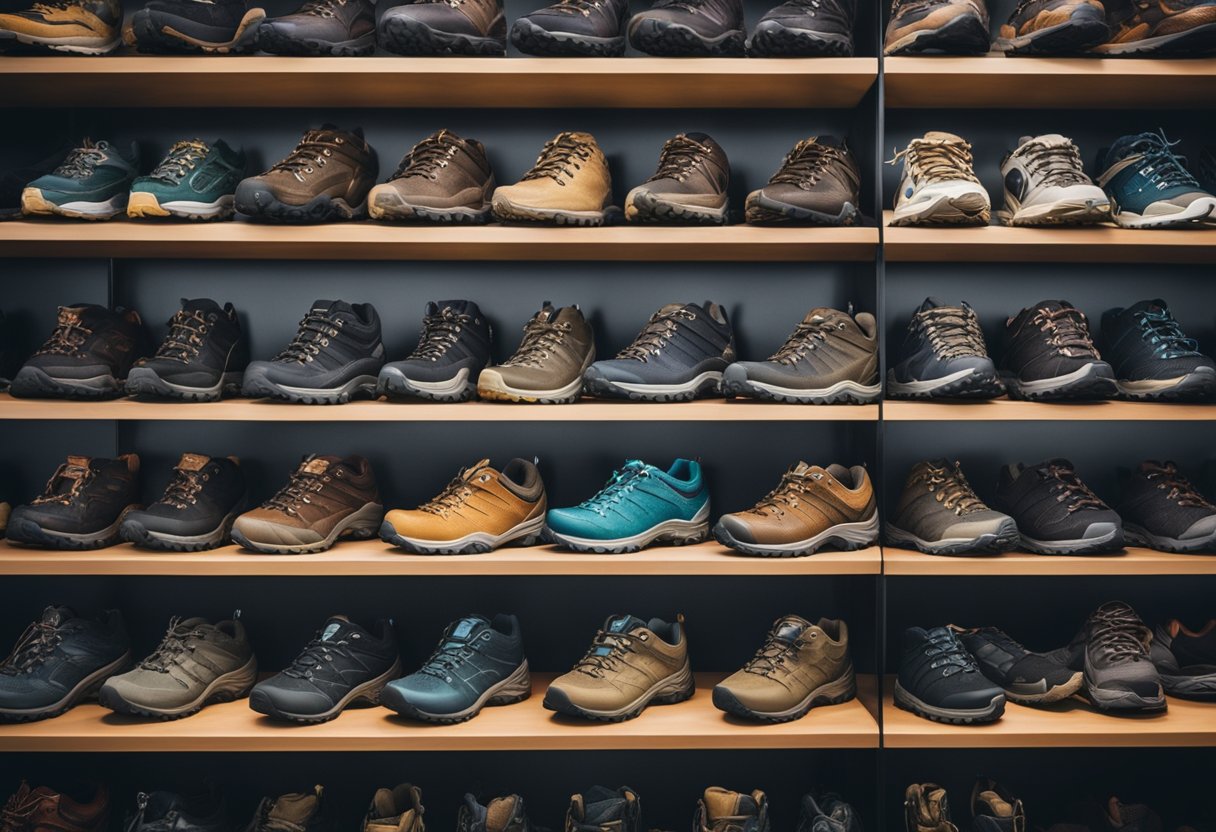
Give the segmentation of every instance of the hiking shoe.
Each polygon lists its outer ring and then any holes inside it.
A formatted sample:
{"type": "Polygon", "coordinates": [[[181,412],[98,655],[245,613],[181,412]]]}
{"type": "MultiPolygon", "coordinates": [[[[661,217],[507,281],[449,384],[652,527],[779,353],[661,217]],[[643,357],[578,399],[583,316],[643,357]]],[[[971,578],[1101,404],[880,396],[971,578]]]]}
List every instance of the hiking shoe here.
{"type": "Polygon", "coordinates": [[[1140,463],[1125,480],[1119,514],[1123,521],[1126,540],[1129,544],[1145,546],[1160,551],[1185,553],[1216,552],[1216,504],[1200,493],[1171,461],[1161,462],[1149,460],[1140,463]]]}
{"type": "Polygon", "coordinates": [[[42,46],[54,51],[90,55],[104,55],[120,46],[123,12],[119,0],[61,0],[57,2],[35,2],[32,8],[0,14],[0,42],[10,39],[20,44],[42,46]]]}
{"type": "Polygon", "coordinates": [[[227,54],[247,52],[255,48],[259,24],[267,17],[264,8],[249,8],[249,0],[215,0],[205,3],[194,0],[150,0],[132,16],[129,36],[124,31],[124,39],[141,52],[173,54],[182,53],[210,53],[227,54]]]}
{"type": "Polygon", "coordinates": [[[17,791],[9,797],[4,805],[6,816],[4,828],[10,832],[36,832],[40,830],[55,829],[64,832],[104,832],[109,826],[110,795],[105,785],[92,787],[77,800],[66,794],[62,794],[44,786],[31,789],[27,782],[22,780],[17,791]]]}
{"type": "MultiPolygon", "coordinates": [[[[974,173],[971,145],[960,137],[950,133],[931,130],[922,138],[914,139],[888,163],[894,165],[902,159],[904,163],[899,186],[895,196],[892,226],[943,225],[985,225],[989,223],[991,206],[988,194],[974,173]]],[[[961,0],[960,5],[970,7],[971,0],[961,0]]]]}
{"type": "Polygon", "coordinates": [[[223,799],[212,792],[194,795],[180,795],[165,791],[139,792],[136,798],[136,812],[125,819],[123,828],[129,832],[158,832],[170,828],[176,832],[228,832],[230,825],[223,799]]]}
{"type": "Polygon", "coordinates": [[[226,393],[235,394],[240,392],[244,370],[249,361],[248,345],[235,309],[230,302],[221,307],[213,299],[181,299],[182,308],[168,321],[169,332],[152,357],[138,359],[127,374],[124,389],[128,395],[189,401],[217,401],[226,393]]]}
{"type": "Polygon", "coordinates": [[[895,0],[885,34],[883,54],[889,56],[937,52],[955,55],[983,54],[989,50],[989,18],[984,0],[895,0]]]}
{"type": "Polygon", "coordinates": [[[128,512],[120,528],[121,539],[144,548],[185,552],[212,549],[228,543],[231,526],[247,502],[246,484],[239,462],[235,457],[215,458],[200,454],[184,453],[174,468],[171,479],[162,496],[146,508],[128,512]]]}
{"type": "MultiPolygon", "coordinates": [[[[1130,228],[1161,228],[1208,222],[1216,211],[1216,196],[1202,189],[1186,166],[1186,160],[1172,151],[1173,144],[1160,132],[1124,136],[1099,153],[1095,169],[1101,172],[1096,181],[1106,192],[1111,203],[1114,221],[1120,226],[1130,228]]],[[[1216,31],[1216,1],[1208,7],[1213,18],[1212,28],[1216,31]]]]}
{"type": "Polygon", "coordinates": [[[1168,624],[1156,626],[1150,649],[1150,655],[1166,690],[1171,696],[1208,701],[1216,700],[1216,620],[1210,620],[1196,632],[1191,630],[1174,618],[1168,624]]]}
{"type": "Polygon", "coordinates": [[[745,203],[745,220],[751,224],[786,224],[844,226],[854,225],[858,218],[860,170],[844,139],[827,135],[800,140],[783,159],[781,166],[764,187],[749,194],[745,203]]]}
{"type": "Polygon", "coordinates": [[[1061,701],[1079,692],[1083,681],[1083,673],[1072,670],[1051,656],[1032,652],[997,627],[964,628],[950,625],[950,629],[955,633],[977,664],[984,676],[1003,689],[1008,700],[1025,705],[1050,704],[1061,701]]]}
{"type": "Polygon", "coordinates": [[[802,797],[799,820],[794,832],[862,832],[862,822],[856,810],[837,795],[832,793],[817,795],[808,793],[802,797]]]}
{"type": "Polygon", "coordinates": [[[257,663],[243,625],[236,619],[212,624],[202,618],[183,619],[174,617],[157,649],[130,671],[109,678],[98,693],[101,706],[120,714],[163,719],[175,719],[193,715],[212,702],[226,702],[246,696],[256,681],[257,663]]]}
{"type": "MultiPolygon", "coordinates": [[[[125,212],[132,183],[138,174],[139,152],[137,145],[131,144],[128,158],[108,141],[95,141],[85,138],[79,146],[70,151],[54,171],[30,181],[22,191],[21,204],[23,213],[32,216],[54,216],[91,220],[108,220],[125,212]]],[[[65,10],[79,8],[73,4],[69,4],[65,10]]]]}
{"type": "Polygon", "coordinates": [[[529,667],[525,656],[519,623],[515,616],[499,614],[490,619],[479,615],[466,616],[448,626],[434,651],[417,672],[391,682],[381,693],[380,703],[401,715],[427,722],[448,724],[466,721],[476,716],[486,706],[515,704],[531,696],[529,667]]]}
{"type": "Polygon", "coordinates": [[[494,216],[502,222],[539,222],[559,225],[598,226],[619,211],[612,204],[611,177],[606,158],[592,135],[581,132],[562,132],[546,143],[532,168],[514,185],[499,186],[493,191],[492,204],[494,216]]]}
{"type": "Polygon", "coordinates": [[[263,20],[257,30],[257,48],[261,51],[283,56],[368,56],[374,53],[377,43],[375,8],[374,0],[307,0],[298,10],[287,15],[263,20]]]}
{"type": "MultiPolygon", "coordinates": [[[[1022,136],[1017,148],[1006,155],[1001,164],[1004,187],[1005,214],[1009,225],[1022,226],[1075,225],[1110,221],[1110,202],[1105,193],[1085,173],[1078,148],[1072,140],[1058,134],[1047,134],[1035,137],[1022,136]]],[[[1088,4],[1097,0],[1082,0],[1088,4]]],[[[1043,0],[1048,3],[1060,0],[1043,0]]]]}
{"type": "Polygon", "coordinates": [[[1113,367],[1118,391],[1122,396],[1140,400],[1192,401],[1210,401],[1216,398],[1216,362],[1199,351],[1197,341],[1186,336],[1163,299],[1144,300],[1126,309],[1112,309],[1103,314],[1101,330],[1104,352],[1113,367]]]}
{"type": "Polygon", "coordinates": [[[885,538],[889,545],[937,555],[962,555],[1003,552],[1015,548],[1018,542],[1018,530],[1013,518],[989,508],[976,494],[962,471],[961,463],[939,458],[916,463],[911,469],[893,515],[885,524],[885,538]]]}
{"type": "Polygon", "coordinates": [[[475,395],[479,373],[490,363],[491,331],[489,323],[475,302],[465,300],[427,302],[422,330],[417,346],[405,360],[387,363],[381,368],[377,381],[377,394],[393,399],[419,399],[453,402],[467,401],[475,395]]]}
{"type": "Polygon", "coordinates": [[[289,480],[277,493],[258,508],[240,515],[232,526],[231,535],[234,542],[248,549],[265,554],[303,554],[325,551],[341,538],[369,539],[375,536],[380,527],[384,512],[370,463],[360,455],[347,457],[307,455],[289,480]]]}
{"type": "Polygon", "coordinates": [[[747,54],[752,57],[784,57],[853,56],[853,30],[856,14],[856,0],[787,0],[768,11],[762,16],[746,43],[747,54]]]}
{"type": "Polygon", "coordinates": [[[695,132],[687,134],[681,133],[666,141],[661,151],[657,170],[646,182],[630,191],[625,200],[625,218],[629,222],[675,224],[725,224],[729,221],[727,192],[730,178],[730,165],[724,150],[705,133],[695,132]]]}
{"type": "Polygon", "coordinates": [[[1086,316],[1066,301],[1044,300],[1007,319],[1003,339],[1001,377],[1011,397],[1028,400],[1095,399],[1113,398],[1117,391],[1113,368],[1100,357],[1090,334],[1086,316]]]}
{"type": "Polygon", "coordinates": [[[723,371],[722,390],[727,399],[741,396],[788,403],[833,404],[861,404],[876,401],[882,394],[878,374],[877,323],[870,313],[853,314],[851,305],[847,312],[821,307],[810,310],[781,347],[765,361],[735,361],[723,371]]]}
{"type": "Polygon", "coordinates": [[[120,309],[113,311],[97,305],[78,304],[58,308],[56,328],[45,342],[25,363],[12,380],[10,394],[20,398],[109,398],[121,394],[123,382],[136,359],[147,353],[147,335],[140,317],[136,310],[120,309]]]}
{"type": "Polygon", "coordinates": [[[935,783],[910,784],[905,791],[905,816],[907,832],[958,832],[958,828],[952,821],[946,790],[935,783]]]}
{"type": "Polygon", "coordinates": [[[655,542],[678,545],[701,542],[708,536],[709,495],[699,462],[677,458],[666,472],[638,460],[629,460],[598,493],[575,507],[549,509],[544,533],[548,542],[579,552],[619,554],[637,551],[655,542]]]}
{"type": "MultiPolygon", "coordinates": [[[[1114,795],[1103,802],[1092,802],[1088,807],[1087,820],[1090,828],[1096,832],[1162,832],[1166,829],[1160,817],[1148,806],[1141,804],[1124,804],[1114,795]]],[[[1182,826],[1176,832],[1196,832],[1192,827],[1182,826]]],[[[1086,827],[1080,827],[1087,832],[1086,827]]]]}
{"type": "Polygon", "coordinates": [[[532,832],[537,828],[530,823],[525,810],[523,798],[518,795],[510,795],[492,798],[486,805],[480,804],[472,794],[466,794],[458,811],[457,824],[457,832],[532,832]]]}
{"type": "Polygon", "coordinates": [[[570,716],[605,722],[619,722],[636,717],[650,704],[672,704],[688,700],[694,693],[694,683],[690,667],[682,615],[672,624],[657,618],[645,622],[631,615],[610,616],[596,634],[588,651],[571,671],[553,680],[545,694],[543,705],[546,709],[570,716]]]}
{"type": "Polygon", "coordinates": [[[389,681],[400,676],[401,666],[392,625],[387,619],[379,619],[371,629],[365,629],[345,616],[330,616],[322,628],[284,671],[255,685],[250,693],[249,704],[254,711],[277,719],[299,723],[318,723],[335,719],[344,708],[357,701],[377,705],[381,690],[389,681]]]}
{"type": "Polygon", "coordinates": [[[717,786],[706,789],[698,801],[694,822],[694,832],[769,832],[770,824],[767,795],[762,791],[756,790],[749,794],[736,792],[717,786]]]}
{"type": "Polygon", "coordinates": [[[113,459],[69,455],[47,482],[43,493],[25,505],[20,505],[12,510],[6,531],[8,541],[59,549],[96,549],[119,543],[119,529],[128,512],[138,507],[139,499],[138,477],[139,457],[133,453],[113,459]]]}
{"type": "Polygon", "coordinates": [[[585,792],[571,796],[564,827],[567,832],[640,832],[640,797],[626,785],[614,790],[601,786],[593,786],[585,792]]]}
{"type": "Polygon", "coordinates": [[[878,519],[875,494],[864,466],[845,467],[834,463],[824,468],[799,461],[785,473],[777,487],[750,509],[723,515],[713,528],[714,537],[722,544],[744,554],[768,557],[809,556],[825,545],[847,551],[872,545],[877,541],[878,519]]]}
{"type": "MultiPolygon", "coordinates": [[[[113,609],[96,618],[81,617],[68,607],[48,606],[37,621],[33,622],[18,639],[11,653],[0,665],[0,721],[19,722],[39,720],[60,715],[96,692],[107,678],[128,666],[131,661],[130,644],[121,614],[113,609]]],[[[75,824],[56,825],[49,828],[76,829],[75,824]]],[[[106,828],[103,817],[98,824],[99,831],[106,828]]]]}
{"type": "Polygon", "coordinates": [[[503,56],[506,48],[506,25],[503,0],[420,0],[387,9],[381,17],[378,33],[379,43],[390,52],[411,56],[454,55],[503,56]]]}
{"type": "Polygon", "coordinates": [[[1111,0],[1104,4],[1111,33],[1109,40],[1093,49],[1096,54],[1104,56],[1133,56],[1137,55],[1190,57],[1209,56],[1216,52],[1216,4],[1210,0],[1170,0],[1166,2],[1146,4],[1124,0],[1111,0]]]}
{"type": "Polygon", "coordinates": [[[971,798],[971,808],[974,832],[1023,832],[1026,828],[1026,818],[1022,801],[1014,796],[1010,791],[991,779],[979,777],[973,787],[971,798]]]}
{"type": "Polygon", "coordinates": [[[0,173],[0,221],[15,220],[23,216],[21,200],[24,189],[30,182],[52,173],[60,166],[71,149],[58,149],[43,158],[25,163],[15,167],[8,167],[0,173]]]}
{"type": "Polygon", "coordinates": [[[720,395],[723,372],[736,358],[734,335],[724,307],[706,300],[702,305],[673,303],[664,305],[655,313],[629,346],[620,351],[614,359],[597,361],[588,368],[585,377],[585,391],[594,396],[661,402],[689,401],[703,395],[720,395]]]}
{"type": "MultiPolygon", "coordinates": [[[[149,175],[136,178],[132,184],[126,213],[133,218],[170,216],[194,220],[220,220],[230,218],[234,212],[234,194],[238,184],[245,177],[246,158],[243,150],[233,150],[220,139],[209,145],[198,139],[176,141],[165,157],[149,175]]],[[[179,0],[194,5],[201,5],[197,0],[179,0]]]]}
{"type": "Polygon", "coordinates": [[[853,699],[856,695],[854,672],[848,649],[848,629],[843,621],[822,618],[814,624],[796,615],[789,615],[778,619],[768,633],[765,643],[745,666],[713,687],[712,700],[715,707],[729,714],[769,723],[787,722],[803,717],[815,706],[837,704],[853,699]]]}
{"type": "Polygon", "coordinates": [[[656,0],[649,10],[634,15],[630,18],[627,28],[629,41],[635,49],[653,56],[713,56],[720,57],[743,56],[745,52],[745,24],[742,0],[656,0]]]}
{"type": "Polygon", "coordinates": [[[971,306],[964,301],[958,306],[950,306],[940,299],[929,297],[920,305],[910,320],[898,361],[887,373],[887,394],[894,398],[995,398],[1004,394],[1005,389],[997,375],[996,368],[988,353],[978,318],[971,306]]]}
{"type": "Polygon", "coordinates": [[[530,546],[537,542],[544,527],[546,504],[544,484],[534,463],[517,458],[508,463],[501,473],[490,466],[486,458],[461,471],[437,496],[413,510],[395,509],[386,514],[380,532],[383,540],[414,554],[482,554],[507,544],[530,546]]]}
{"type": "Polygon", "coordinates": [[[251,361],[245,371],[242,392],[247,398],[270,398],[305,404],[338,404],[347,402],[356,396],[375,397],[378,374],[385,362],[386,352],[381,339],[381,321],[372,304],[352,304],[339,300],[316,300],[299,324],[299,329],[291,342],[270,361],[251,361]]]}
{"type": "Polygon", "coordinates": [[[317,784],[311,793],[299,793],[285,794],[276,798],[264,797],[260,802],[244,832],[272,832],[289,829],[295,832],[320,832],[328,827],[322,815],[323,807],[322,803],[323,787],[317,784]]]}
{"type": "Polygon", "coordinates": [[[1000,28],[998,37],[993,44],[994,49],[1010,55],[1038,55],[1055,57],[1082,53],[1099,44],[1106,42],[1110,35],[1103,4],[1097,0],[1022,0],[1000,28]]]}
{"type": "Polygon", "coordinates": [[[1066,654],[1071,669],[1084,671],[1083,694],[1098,709],[1137,712],[1165,710],[1166,704],[1161,679],[1150,657],[1152,633],[1131,607],[1122,602],[1114,601],[1102,605],[1091,615],[1068,647],[1061,651],[1066,654]]]}
{"type": "MultiPolygon", "coordinates": [[[[491,217],[491,196],[496,186],[494,175],[482,143],[476,140],[464,139],[445,129],[420,141],[405,155],[388,181],[372,188],[368,196],[368,212],[372,219],[388,221],[415,220],[449,223],[484,223],[491,217]]],[[[441,4],[429,3],[416,8],[431,8],[441,4]]]]}
{"type": "Polygon", "coordinates": [[[524,335],[517,350],[505,361],[482,370],[477,381],[477,393],[480,398],[488,400],[552,404],[573,403],[581,397],[584,384],[584,374],[595,358],[594,332],[577,305],[556,308],[544,300],[541,309],[524,325],[524,335]]]}
{"type": "Polygon", "coordinates": [[[1021,545],[1039,554],[1076,555],[1118,551],[1125,544],[1121,518],[1101,500],[1077,475],[1071,463],[1064,459],[1053,459],[1031,466],[1017,463],[1001,467],[995,498],[996,505],[1014,518],[1019,530],[1021,545]]]}
{"type": "Polygon", "coordinates": [[[561,0],[517,19],[511,27],[510,38],[515,47],[526,54],[541,56],[583,56],[618,57],[624,54],[626,42],[625,29],[629,16],[627,0],[561,0]]]}
{"type": "Polygon", "coordinates": [[[897,706],[933,721],[955,724],[976,724],[993,722],[1002,716],[1005,706],[1005,693],[981,673],[973,658],[953,631],[945,626],[926,630],[916,626],[905,630],[903,641],[903,655],[894,691],[894,701],[897,706]]]}
{"type": "MultiPolygon", "coordinates": [[[[326,123],[320,129],[307,131],[293,151],[263,174],[245,179],[236,188],[234,204],[237,212],[255,219],[287,223],[321,223],[365,217],[367,196],[377,177],[378,167],[376,153],[364,140],[362,127],[346,132],[326,123]]],[[[341,9],[347,9],[370,0],[319,0],[318,9],[333,1],[341,9]]],[[[259,31],[265,32],[269,24],[264,24],[259,31]]]]}
{"type": "Polygon", "coordinates": [[[423,817],[425,810],[422,803],[420,787],[405,783],[392,789],[382,788],[376,790],[363,821],[362,832],[426,832],[423,817]]]}

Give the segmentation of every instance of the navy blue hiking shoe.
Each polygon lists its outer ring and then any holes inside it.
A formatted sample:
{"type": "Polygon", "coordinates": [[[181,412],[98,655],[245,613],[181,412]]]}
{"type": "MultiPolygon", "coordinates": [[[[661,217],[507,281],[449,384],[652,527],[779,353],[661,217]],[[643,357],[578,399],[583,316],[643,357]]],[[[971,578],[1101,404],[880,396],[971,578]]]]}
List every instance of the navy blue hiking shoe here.
{"type": "Polygon", "coordinates": [[[1123,396],[1139,400],[1208,401],[1216,398],[1216,362],[1199,351],[1197,341],[1186,336],[1162,299],[1142,301],[1126,309],[1111,309],[1103,315],[1101,333],[1103,344],[1103,353],[1114,368],[1118,391],[1123,396]]]}
{"type": "Polygon", "coordinates": [[[1106,191],[1111,203],[1113,218],[1118,225],[1129,228],[1171,227],[1193,223],[1212,222],[1216,209],[1216,197],[1204,190],[1185,166],[1186,160],[1171,150],[1175,142],[1170,142],[1163,133],[1142,133],[1121,137],[1109,148],[1099,153],[1095,170],[1101,171],[1096,182],[1106,191]]]}
{"type": "Polygon", "coordinates": [[[927,298],[916,311],[910,321],[898,363],[887,372],[887,393],[895,398],[996,398],[1005,392],[988,352],[978,318],[972,308],[965,301],[959,306],[949,306],[939,299],[927,298]]]}
{"type": "Polygon", "coordinates": [[[405,360],[388,363],[381,369],[377,382],[378,393],[393,399],[416,398],[439,401],[457,402],[471,399],[475,395],[479,373],[490,363],[491,327],[477,304],[468,300],[427,302],[422,331],[417,346],[405,360]]]}

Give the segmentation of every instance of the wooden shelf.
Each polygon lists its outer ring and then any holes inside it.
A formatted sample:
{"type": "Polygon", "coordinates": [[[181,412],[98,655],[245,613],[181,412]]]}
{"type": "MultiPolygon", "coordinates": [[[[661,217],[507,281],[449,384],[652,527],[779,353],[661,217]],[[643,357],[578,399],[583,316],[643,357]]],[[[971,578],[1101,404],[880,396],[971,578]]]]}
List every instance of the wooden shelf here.
{"type": "Polygon", "coordinates": [[[874,258],[879,237],[877,228],[771,228],[743,225],[720,227],[657,227],[617,226],[596,228],[503,226],[396,226],[364,222],[303,226],[283,226],[236,222],[210,224],[119,220],[92,223],[58,220],[0,222],[0,257],[80,257],[218,259],[444,260],[745,261],[862,261],[874,258]]]}
{"type": "Polygon", "coordinates": [[[652,421],[679,422],[824,421],[877,421],[878,405],[840,406],[789,405],[745,400],[706,399],[676,403],[657,403],[585,400],[569,405],[537,405],[475,401],[461,403],[357,401],[337,406],[308,406],[259,400],[229,399],[218,402],[148,402],[125,399],[97,402],[14,398],[0,393],[0,420],[101,420],[323,422],[430,421],[457,422],[555,422],[652,421]]]}
{"type": "Polygon", "coordinates": [[[436,107],[487,108],[554,107],[673,108],[853,108],[877,79],[878,58],[749,59],[581,58],[427,58],[379,57],[322,59],[263,56],[114,56],[86,62],[69,57],[9,57],[0,60],[0,86],[4,87],[3,107],[436,107]]]}
{"type": "Polygon", "coordinates": [[[762,558],[742,556],[714,542],[682,547],[653,547],[627,555],[580,554],[551,547],[507,547],[482,555],[450,556],[409,555],[379,541],[343,542],[326,552],[288,557],[247,553],[235,545],[198,553],[154,552],[125,544],[95,551],[54,551],[19,547],[0,541],[0,575],[141,575],[208,576],[420,576],[669,575],[755,576],[880,574],[881,556],[878,546],[850,552],[824,551],[811,556],[794,558],[762,558]]]}
{"type": "Polygon", "coordinates": [[[1058,420],[1081,421],[1216,421],[1216,404],[1178,404],[1159,402],[1104,401],[1100,402],[1031,402],[1003,398],[985,401],[927,402],[887,400],[883,405],[883,420],[888,421],[1047,421],[1058,420]]]}
{"type": "Polygon", "coordinates": [[[974,262],[1114,262],[1216,263],[1216,227],[1172,229],[1126,229],[1113,226],[1062,228],[1029,228],[992,225],[985,227],[890,227],[891,214],[890,210],[884,214],[883,247],[887,262],[924,262],[933,261],[974,262]]]}
{"type": "Polygon", "coordinates": [[[887,57],[884,62],[885,104],[891,108],[1008,108],[1012,109],[1095,108],[1131,109],[1175,108],[1198,109],[1216,106],[1216,65],[1212,61],[1067,58],[1006,58],[1002,53],[978,57],[887,57]]]}
{"type": "Polygon", "coordinates": [[[929,555],[914,551],[884,547],[883,552],[884,573],[893,576],[1027,576],[1102,575],[1107,576],[1130,575],[1216,575],[1216,555],[1167,553],[1141,548],[1127,548],[1123,554],[1095,556],[1048,556],[1019,552],[969,557],[929,555]]]}
{"type": "Polygon", "coordinates": [[[893,705],[893,680],[891,676],[884,686],[883,719],[884,746],[888,748],[1005,748],[1038,747],[1205,747],[1216,745],[1216,705],[1170,698],[1167,711],[1157,715],[1121,716],[1103,714],[1084,702],[1072,700],[1047,708],[1035,708],[1008,703],[1002,718],[989,725],[945,725],[925,719],[893,705]]]}
{"type": "Polygon", "coordinates": [[[712,706],[710,688],[722,676],[697,674],[698,689],[693,698],[680,704],[650,707],[637,718],[618,724],[600,724],[556,716],[542,708],[543,694],[552,675],[534,674],[533,696],[519,704],[487,708],[473,720],[455,725],[428,725],[400,719],[384,708],[349,709],[332,722],[309,726],[275,723],[251,711],[245,701],[214,705],[189,718],[166,723],[117,716],[95,704],[79,706],[57,718],[29,724],[0,725],[0,752],[251,751],[381,751],[604,750],[792,748],[877,748],[879,739],[872,679],[859,679],[859,691],[868,698],[868,706],[860,699],[838,705],[815,708],[804,719],[776,725],[751,723],[727,716],[712,706]]]}

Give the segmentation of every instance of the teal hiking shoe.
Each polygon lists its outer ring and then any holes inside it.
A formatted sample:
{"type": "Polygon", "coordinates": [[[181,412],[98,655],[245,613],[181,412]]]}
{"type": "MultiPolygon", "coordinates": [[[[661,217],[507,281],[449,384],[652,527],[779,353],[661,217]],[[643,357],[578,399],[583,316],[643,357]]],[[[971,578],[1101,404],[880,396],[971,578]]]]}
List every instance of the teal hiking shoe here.
{"type": "Polygon", "coordinates": [[[175,217],[196,220],[220,220],[230,218],[234,212],[234,196],[237,184],[245,177],[246,159],[244,151],[231,149],[222,139],[210,144],[198,139],[174,142],[166,156],[149,175],[137,178],[132,185],[126,213],[131,217],[175,217]]]}
{"type": "Polygon", "coordinates": [[[138,173],[138,147],[132,143],[129,159],[121,154],[111,143],[104,141],[94,142],[86,138],[80,146],[70,151],[62,163],[51,173],[40,177],[29,183],[22,192],[22,210],[26,215],[39,216],[52,215],[91,220],[107,220],[122,213],[126,207],[131,184],[138,173]]]}
{"type": "Polygon", "coordinates": [[[1216,196],[1204,191],[1185,165],[1185,159],[1171,151],[1176,142],[1171,142],[1161,133],[1142,133],[1121,137],[1108,149],[1099,153],[1097,183],[1107,192],[1112,208],[1113,218],[1118,225],[1129,228],[1144,228],[1181,226],[1213,222],[1216,214],[1216,196]]]}
{"type": "Polygon", "coordinates": [[[709,497],[699,462],[678,458],[667,472],[637,460],[629,460],[595,496],[575,507],[548,510],[545,538],[550,542],[576,551],[615,554],[637,551],[651,543],[662,542],[678,545],[703,541],[708,535],[709,497]]]}

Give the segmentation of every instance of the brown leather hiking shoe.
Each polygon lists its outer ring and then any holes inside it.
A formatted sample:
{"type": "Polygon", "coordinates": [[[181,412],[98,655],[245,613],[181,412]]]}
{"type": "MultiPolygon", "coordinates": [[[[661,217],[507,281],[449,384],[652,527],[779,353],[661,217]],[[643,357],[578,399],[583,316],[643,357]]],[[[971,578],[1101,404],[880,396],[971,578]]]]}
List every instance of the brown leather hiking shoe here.
{"type": "Polygon", "coordinates": [[[395,53],[412,56],[453,55],[500,56],[505,55],[506,39],[506,26],[503,0],[418,0],[412,3],[386,9],[379,23],[379,42],[386,49],[395,53]]]}
{"type": "Polygon", "coordinates": [[[312,792],[284,794],[277,797],[263,797],[244,832],[282,832],[287,829],[296,832],[313,832],[323,827],[321,814],[322,810],[323,786],[315,785],[312,792]]]}
{"type": "Polygon", "coordinates": [[[455,223],[479,223],[487,221],[491,214],[491,196],[495,188],[495,178],[483,146],[479,141],[465,139],[447,130],[441,130],[415,145],[401,161],[396,171],[386,182],[371,189],[367,200],[370,218],[380,220],[425,220],[455,223]]]}
{"type": "Polygon", "coordinates": [[[946,790],[935,783],[910,784],[906,790],[905,802],[906,832],[958,832],[958,828],[951,822],[950,810],[946,790]]]}
{"type": "Polygon", "coordinates": [[[103,832],[107,828],[109,813],[109,793],[105,786],[98,786],[87,802],[80,802],[65,794],[61,794],[43,786],[31,789],[27,783],[22,781],[16,793],[10,796],[3,808],[4,821],[1,828],[6,832],[103,832]]]}
{"type": "Polygon", "coordinates": [[[272,166],[266,173],[243,180],[235,191],[235,208],[239,213],[258,219],[289,223],[316,223],[357,218],[365,215],[368,192],[375,183],[378,167],[376,153],[366,142],[361,128],[345,131],[327,123],[319,129],[307,131],[297,146],[286,158],[272,166]]]}
{"type": "Polygon", "coordinates": [[[376,791],[363,822],[362,832],[425,832],[425,825],[423,821],[424,809],[421,799],[421,789],[406,782],[392,789],[381,788],[376,791]]]}
{"type": "Polygon", "coordinates": [[[535,544],[544,525],[547,504],[544,486],[535,464],[523,459],[513,459],[501,473],[490,466],[487,458],[461,471],[436,497],[414,510],[395,509],[386,515],[380,534],[385,541],[417,554],[481,554],[512,542],[526,546],[535,544]]]}
{"type": "Polygon", "coordinates": [[[383,511],[374,475],[368,461],[360,456],[341,457],[309,455],[301,463],[287,484],[261,506],[238,517],[231,531],[232,540],[249,549],[268,554],[303,554],[326,550],[342,537],[367,539],[375,536],[381,524],[383,511]]]}
{"type": "Polygon", "coordinates": [[[1094,52],[1103,55],[1116,55],[1209,56],[1216,52],[1216,3],[1211,0],[1107,0],[1105,8],[1111,34],[1107,42],[1094,48],[1094,52]]]}
{"type": "Polygon", "coordinates": [[[555,404],[575,402],[582,396],[585,371],[595,360],[594,333],[577,305],[556,308],[545,301],[541,309],[524,327],[524,336],[515,353],[501,364],[483,369],[478,378],[478,396],[487,400],[555,404]]]}
{"type": "Polygon", "coordinates": [[[690,667],[682,615],[673,624],[654,617],[647,623],[631,615],[611,616],[596,635],[586,654],[571,671],[555,679],[548,688],[543,704],[546,709],[567,715],[605,722],[619,722],[636,717],[650,704],[671,704],[686,700],[694,694],[694,683],[690,667]]]}
{"type": "Polygon", "coordinates": [[[833,136],[818,136],[799,141],[786,155],[779,169],[764,187],[747,195],[745,207],[746,222],[753,224],[788,224],[846,226],[855,224],[859,215],[860,189],[860,170],[844,139],[833,136]]]}
{"type": "Polygon", "coordinates": [[[877,540],[879,528],[876,499],[869,476],[863,465],[849,468],[836,464],[824,468],[799,462],[784,474],[777,487],[750,509],[722,516],[713,529],[714,536],[722,544],[745,554],[767,557],[785,557],[810,555],[826,544],[847,551],[871,545],[877,540]]]}
{"type": "Polygon", "coordinates": [[[612,205],[611,178],[606,158],[592,135],[580,132],[562,132],[545,144],[534,166],[514,185],[500,186],[493,192],[493,214],[502,222],[540,222],[561,225],[594,226],[602,225],[610,214],[619,211],[612,205]]]}
{"type": "Polygon", "coordinates": [[[984,0],[895,0],[885,35],[884,54],[889,56],[933,52],[961,55],[985,53],[989,48],[989,19],[984,0]]]}
{"type": "Polygon", "coordinates": [[[1056,56],[1082,53],[1107,40],[1110,34],[1103,3],[1099,0],[1021,0],[1006,23],[1000,27],[998,38],[993,42],[994,49],[1013,55],[1033,55],[1056,56]]]}
{"type": "Polygon", "coordinates": [[[31,8],[0,14],[0,43],[7,41],[44,47],[53,51],[92,55],[99,55],[111,52],[120,45],[123,10],[119,0],[65,0],[65,2],[35,2],[31,8]]]}
{"type": "Polygon", "coordinates": [[[855,698],[856,690],[853,666],[849,655],[847,626],[843,621],[823,619],[814,624],[794,614],[778,619],[769,632],[764,645],[744,667],[714,687],[712,696],[715,707],[730,714],[767,722],[785,722],[801,718],[815,705],[836,704],[855,698]]]}
{"type": "Polygon", "coordinates": [[[698,801],[694,824],[694,832],[769,832],[768,800],[766,794],[759,790],[746,794],[715,786],[707,789],[698,801]]]}
{"type": "Polygon", "coordinates": [[[682,133],[668,140],[662,148],[657,170],[646,182],[630,191],[625,201],[625,217],[629,222],[678,224],[691,223],[724,224],[728,222],[727,193],[730,175],[730,165],[724,150],[710,137],[703,133],[682,133]]]}

